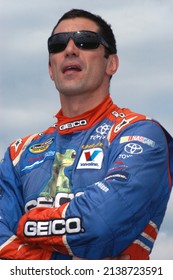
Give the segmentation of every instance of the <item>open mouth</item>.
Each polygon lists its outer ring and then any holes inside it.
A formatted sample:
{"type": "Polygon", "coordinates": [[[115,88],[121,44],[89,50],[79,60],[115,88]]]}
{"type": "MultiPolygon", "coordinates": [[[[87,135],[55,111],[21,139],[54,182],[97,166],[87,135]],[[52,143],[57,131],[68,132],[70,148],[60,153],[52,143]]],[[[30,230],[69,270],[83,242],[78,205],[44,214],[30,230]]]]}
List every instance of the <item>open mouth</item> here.
{"type": "Polygon", "coordinates": [[[62,72],[64,73],[69,72],[73,72],[71,71],[75,72],[73,71],[80,72],[81,71],[81,67],[77,65],[69,65],[64,67],[62,72]]]}

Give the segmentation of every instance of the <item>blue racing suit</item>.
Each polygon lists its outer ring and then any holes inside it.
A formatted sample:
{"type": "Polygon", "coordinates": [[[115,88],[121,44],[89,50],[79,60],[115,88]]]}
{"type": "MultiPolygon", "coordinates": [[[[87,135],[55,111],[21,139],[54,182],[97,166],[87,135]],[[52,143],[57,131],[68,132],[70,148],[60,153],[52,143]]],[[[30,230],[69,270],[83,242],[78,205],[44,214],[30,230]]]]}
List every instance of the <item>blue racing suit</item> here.
{"type": "Polygon", "coordinates": [[[122,109],[113,104],[112,99],[108,95],[101,104],[92,110],[73,118],[63,117],[61,109],[57,115],[57,122],[44,132],[27,136],[12,143],[8,149],[0,166],[0,258],[5,259],[71,259],[75,256],[87,259],[99,259],[118,256],[124,253],[130,255],[131,259],[148,259],[155,241],[166,210],[172,186],[173,168],[173,139],[158,123],[144,116],[133,112],[126,108],[122,109]]]}

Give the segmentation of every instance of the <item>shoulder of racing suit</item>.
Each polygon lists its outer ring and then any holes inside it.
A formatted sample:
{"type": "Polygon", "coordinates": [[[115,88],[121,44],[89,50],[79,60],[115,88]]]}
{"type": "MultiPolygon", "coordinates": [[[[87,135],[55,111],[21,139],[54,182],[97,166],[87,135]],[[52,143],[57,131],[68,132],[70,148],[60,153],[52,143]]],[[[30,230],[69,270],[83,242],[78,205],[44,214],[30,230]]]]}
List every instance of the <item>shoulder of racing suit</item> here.
{"type": "MultiPolygon", "coordinates": [[[[55,132],[55,131],[57,127],[56,123],[54,124],[46,130],[44,132],[32,134],[27,136],[23,138],[20,138],[11,143],[10,148],[10,156],[14,166],[18,163],[22,154],[31,143],[32,142],[34,142],[38,140],[42,137],[46,139],[45,135],[50,135],[55,132]]],[[[42,145],[46,145],[46,141],[45,143],[42,143],[42,145]]]]}
{"type": "MultiPolygon", "coordinates": [[[[112,125],[108,135],[108,140],[110,144],[117,136],[118,136],[120,132],[132,124],[142,120],[152,120],[144,115],[134,112],[127,108],[120,108],[113,104],[112,103],[111,110],[109,110],[107,115],[103,114],[102,120],[105,118],[109,119],[112,123],[112,125]]],[[[10,145],[10,156],[14,166],[18,163],[22,154],[31,143],[35,142],[39,143],[39,139],[41,139],[43,147],[48,143],[46,141],[47,137],[56,132],[64,136],[65,132],[61,131],[61,127],[66,125],[63,117],[61,120],[54,124],[44,131],[40,133],[31,134],[23,138],[19,138],[10,145]]],[[[73,127],[69,125],[69,121],[68,124],[66,133],[72,133],[78,130],[78,131],[83,130],[87,130],[97,123],[102,119],[98,118],[94,116],[87,120],[88,125],[84,127],[83,123],[79,125],[73,127]]],[[[59,117],[58,113],[57,115],[58,119],[59,117]]]]}

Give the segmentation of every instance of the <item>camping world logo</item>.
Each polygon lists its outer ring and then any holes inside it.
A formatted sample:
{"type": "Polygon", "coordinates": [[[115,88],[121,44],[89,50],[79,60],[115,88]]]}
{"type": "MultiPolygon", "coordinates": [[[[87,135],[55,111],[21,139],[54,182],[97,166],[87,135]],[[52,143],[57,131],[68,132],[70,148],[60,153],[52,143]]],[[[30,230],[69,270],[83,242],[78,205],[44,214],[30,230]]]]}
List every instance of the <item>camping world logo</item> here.
{"type": "Polygon", "coordinates": [[[77,166],[77,169],[101,169],[103,158],[103,150],[100,148],[94,148],[92,149],[84,150],[82,153],[77,166]]]}

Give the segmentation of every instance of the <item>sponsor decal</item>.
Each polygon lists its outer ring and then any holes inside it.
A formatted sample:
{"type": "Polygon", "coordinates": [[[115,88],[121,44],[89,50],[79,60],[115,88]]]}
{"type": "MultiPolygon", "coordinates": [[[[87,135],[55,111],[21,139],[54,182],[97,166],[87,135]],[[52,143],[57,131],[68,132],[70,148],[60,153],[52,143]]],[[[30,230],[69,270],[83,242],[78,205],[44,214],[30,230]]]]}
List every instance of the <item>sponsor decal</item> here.
{"type": "Polygon", "coordinates": [[[122,171],[120,172],[116,172],[106,177],[105,180],[114,180],[123,181],[127,181],[129,177],[129,173],[122,171]]]}
{"type": "Polygon", "coordinates": [[[112,172],[120,170],[124,170],[128,168],[127,164],[126,166],[122,161],[115,161],[115,165],[110,169],[109,169],[108,173],[112,173],[112,172]]]}
{"type": "Polygon", "coordinates": [[[40,160],[42,161],[37,161],[32,164],[33,165],[25,166],[21,171],[31,170],[35,167],[44,162],[44,160],[40,160]]]}
{"type": "Polygon", "coordinates": [[[95,148],[91,149],[88,149],[83,151],[79,160],[77,167],[77,169],[101,169],[103,158],[103,150],[100,148],[95,148]]]}
{"type": "Polygon", "coordinates": [[[123,113],[118,113],[117,111],[113,111],[112,113],[117,119],[117,117],[124,118],[125,116],[125,114],[123,113]]]}
{"type": "Polygon", "coordinates": [[[114,132],[116,133],[121,130],[121,128],[129,124],[132,120],[136,118],[136,116],[130,119],[125,119],[125,118],[120,122],[122,123],[120,123],[114,128],[114,132]]]}
{"type": "Polygon", "coordinates": [[[125,154],[120,154],[119,157],[121,159],[126,159],[132,157],[132,155],[127,154],[129,155],[125,154]]]}
{"type": "Polygon", "coordinates": [[[129,154],[134,154],[132,155],[137,154],[141,154],[143,152],[143,148],[138,144],[134,143],[127,143],[129,144],[125,145],[124,150],[126,152],[129,154]]]}
{"type": "Polygon", "coordinates": [[[79,120],[72,122],[67,123],[60,126],[59,127],[60,130],[63,131],[67,129],[73,128],[81,126],[83,126],[87,125],[87,122],[84,118],[83,120],[79,120]]]}
{"type": "Polygon", "coordinates": [[[36,154],[41,153],[47,150],[53,142],[54,141],[54,137],[50,138],[44,142],[42,143],[36,144],[31,146],[29,149],[30,152],[36,154]]]}
{"type": "Polygon", "coordinates": [[[107,192],[109,191],[109,189],[105,184],[101,182],[98,182],[94,184],[99,187],[102,191],[107,192]]]}
{"type": "Polygon", "coordinates": [[[33,162],[42,160],[44,157],[44,155],[41,155],[41,156],[30,158],[28,158],[28,162],[33,162]]]}
{"type": "Polygon", "coordinates": [[[85,144],[87,145],[82,145],[82,149],[89,149],[99,147],[103,147],[103,143],[101,142],[97,142],[99,143],[87,144],[89,145],[85,144]]]}
{"type": "Polygon", "coordinates": [[[124,143],[128,142],[137,141],[150,146],[153,147],[155,146],[155,142],[152,140],[146,137],[140,136],[124,136],[120,138],[120,143],[124,143]]]}
{"type": "Polygon", "coordinates": [[[98,134],[94,135],[91,135],[90,139],[95,140],[99,139],[97,140],[105,139],[107,137],[108,133],[111,128],[111,126],[106,124],[105,122],[104,124],[98,127],[97,126],[96,133],[98,134]]]}
{"type": "Polygon", "coordinates": [[[63,219],[63,218],[51,220],[37,221],[27,221],[25,224],[24,228],[24,232],[25,236],[30,237],[36,237],[51,236],[55,236],[67,234],[74,234],[79,233],[84,231],[81,226],[81,219],[77,217],[73,217],[71,218],[63,219]]]}
{"type": "Polygon", "coordinates": [[[50,126],[50,127],[55,128],[58,126],[57,123],[55,123],[50,126]]]}
{"type": "Polygon", "coordinates": [[[22,139],[20,139],[22,138],[18,139],[10,146],[15,148],[15,151],[16,153],[19,147],[21,143],[22,145],[22,139]]]}
{"type": "Polygon", "coordinates": [[[68,172],[66,174],[66,168],[72,166],[76,157],[76,151],[73,149],[67,149],[64,154],[62,154],[58,152],[56,152],[53,163],[52,168],[51,176],[49,179],[49,180],[42,191],[41,190],[40,196],[50,197],[55,197],[56,193],[56,192],[60,192],[60,191],[68,193],[70,192],[70,183],[69,179],[68,172]]]}
{"type": "Polygon", "coordinates": [[[36,207],[59,207],[65,203],[69,202],[75,197],[77,197],[83,194],[83,192],[77,192],[76,194],[72,193],[62,193],[60,192],[56,194],[55,198],[51,197],[42,196],[40,195],[37,199],[33,199],[27,202],[25,206],[25,212],[27,212],[36,207]]]}
{"type": "Polygon", "coordinates": [[[24,167],[21,171],[31,170],[39,165],[45,161],[46,159],[54,157],[55,151],[48,151],[50,152],[46,152],[46,154],[42,157],[34,162],[34,160],[32,159],[32,162],[31,159],[27,160],[34,163],[30,165],[24,167]]]}

